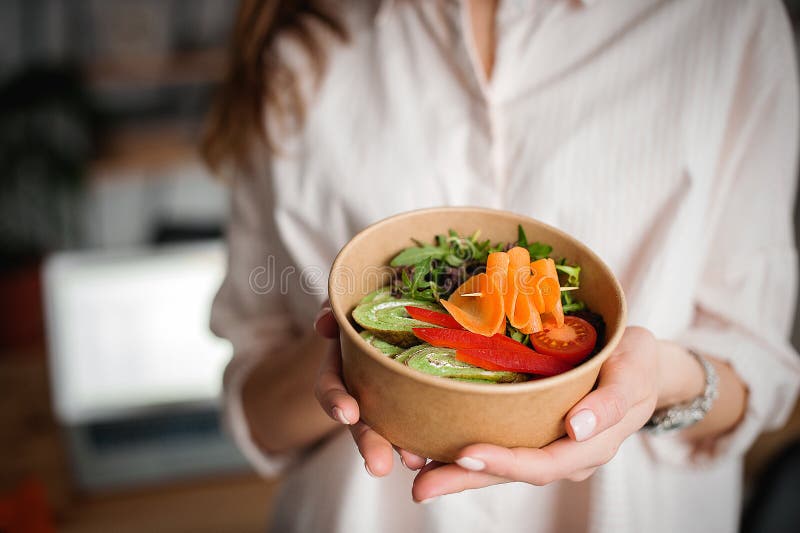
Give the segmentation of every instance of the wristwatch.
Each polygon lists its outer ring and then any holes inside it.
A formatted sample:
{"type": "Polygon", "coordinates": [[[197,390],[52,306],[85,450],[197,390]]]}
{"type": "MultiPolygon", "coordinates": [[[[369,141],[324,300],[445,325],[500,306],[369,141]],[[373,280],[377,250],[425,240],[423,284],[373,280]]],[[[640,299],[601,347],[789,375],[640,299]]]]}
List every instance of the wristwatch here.
{"type": "Polygon", "coordinates": [[[705,375],[705,388],[703,394],[687,402],[663,408],[656,411],[643,428],[655,434],[686,428],[702,420],[711,408],[718,395],[718,386],[719,378],[712,364],[702,356],[689,348],[689,353],[698,361],[703,368],[705,375]]]}

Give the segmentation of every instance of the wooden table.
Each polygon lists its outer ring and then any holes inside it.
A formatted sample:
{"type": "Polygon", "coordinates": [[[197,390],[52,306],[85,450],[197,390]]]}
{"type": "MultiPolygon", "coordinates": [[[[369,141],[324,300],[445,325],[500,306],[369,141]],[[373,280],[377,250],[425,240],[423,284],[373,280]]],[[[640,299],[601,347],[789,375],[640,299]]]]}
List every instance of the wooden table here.
{"type": "Polygon", "coordinates": [[[71,482],[67,455],[51,408],[49,384],[44,347],[37,345],[11,353],[0,353],[0,484],[0,492],[10,491],[24,479],[33,477],[45,485],[58,531],[66,533],[188,532],[197,533],[226,531],[231,533],[264,531],[269,516],[271,499],[279,483],[265,481],[252,474],[209,478],[107,494],[87,495],[76,491],[71,482]]]}

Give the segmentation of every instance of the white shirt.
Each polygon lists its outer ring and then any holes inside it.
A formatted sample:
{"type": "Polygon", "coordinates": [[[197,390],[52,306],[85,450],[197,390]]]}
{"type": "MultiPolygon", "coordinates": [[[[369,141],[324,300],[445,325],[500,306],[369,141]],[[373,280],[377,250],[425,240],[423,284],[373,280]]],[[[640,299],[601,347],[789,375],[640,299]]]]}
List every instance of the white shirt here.
{"type": "MultiPolygon", "coordinates": [[[[608,0],[580,3],[567,0],[501,1],[497,18],[496,60],[491,79],[485,80],[475,55],[466,7],[455,1],[398,0],[393,2],[347,2],[340,12],[351,34],[350,44],[330,47],[326,72],[311,100],[303,129],[283,139],[283,150],[263,164],[264,174],[236,181],[230,230],[230,270],[213,307],[212,327],[233,341],[235,352],[225,379],[228,421],[240,446],[265,476],[284,470],[285,482],[274,506],[276,531],[571,531],[614,532],[735,531],[739,512],[742,455],[760,431],[783,424],[800,384],[800,363],[787,341],[796,292],[797,262],[791,226],[798,140],[797,82],[790,28],[779,0],[608,0]],[[364,226],[400,211],[440,205],[476,205],[505,209],[531,216],[567,231],[595,250],[617,274],[627,295],[630,323],[730,362],[750,389],[747,413],[733,433],[719,440],[714,457],[698,463],[675,438],[636,434],[625,441],[614,459],[584,483],[560,482],[545,487],[511,484],[446,496],[424,507],[411,502],[411,473],[398,466],[388,478],[371,479],[345,430],[307,455],[265,457],[251,443],[239,400],[239,386],[260,357],[282,358],[282,347],[308,329],[322,299],[329,266],[339,248],[364,226]],[[274,274],[295,268],[282,284],[274,274]]],[[[304,66],[287,44],[286,57],[304,66]]]]}

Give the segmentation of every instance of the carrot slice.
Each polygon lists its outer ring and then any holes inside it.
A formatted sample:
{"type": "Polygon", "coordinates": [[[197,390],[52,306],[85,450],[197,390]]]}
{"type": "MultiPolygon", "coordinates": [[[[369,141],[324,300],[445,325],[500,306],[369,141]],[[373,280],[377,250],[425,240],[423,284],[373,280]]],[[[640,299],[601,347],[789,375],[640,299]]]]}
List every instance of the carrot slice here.
{"type": "Polygon", "coordinates": [[[564,325],[564,315],[560,295],[560,287],[558,281],[558,277],[554,262],[550,257],[531,262],[530,267],[538,281],[537,286],[542,294],[544,309],[542,312],[550,313],[555,321],[558,328],[564,325]],[[544,282],[545,278],[552,281],[544,282]]]}
{"type": "Polygon", "coordinates": [[[452,317],[462,326],[469,331],[486,336],[492,336],[501,329],[505,320],[505,316],[502,295],[487,273],[481,273],[468,278],[448,299],[439,301],[452,317]],[[480,296],[462,296],[466,294],[474,294],[479,292],[480,296]]]}
{"type": "Polygon", "coordinates": [[[505,294],[507,287],[507,281],[510,258],[508,253],[504,252],[495,252],[488,255],[486,266],[486,272],[495,283],[498,290],[503,294],[505,294]]]}
{"type": "Polygon", "coordinates": [[[530,261],[529,253],[527,249],[520,247],[515,247],[508,251],[509,262],[508,271],[507,291],[504,299],[506,315],[511,325],[516,328],[526,325],[529,312],[529,308],[525,305],[524,298],[520,298],[521,289],[529,279],[530,270],[527,266],[530,261]]]}
{"type": "MultiPolygon", "coordinates": [[[[492,282],[492,287],[501,294],[505,310],[505,296],[508,289],[508,281],[509,257],[506,252],[495,252],[488,255],[486,267],[486,272],[492,282]]],[[[505,333],[505,320],[501,320],[495,333],[505,333]]]]}
{"type": "Polygon", "coordinates": [[[534,274],[529,279],[527,288],[530,294],[530,298],[534,306],[538,313],[543,313],[545,310],[545,304],[541,289],[538,286],[541,281],[548,278],[542,278],[534,274]]]}
{"type": "Polygon", "coordinates": [[[560,287],[557,279],[550,277],[544,277],[539,279],[536,285],[538,290],[538,295],[541,297],[543,308],[540,312],[544,312],[553,309],[560,301],[560,287]]]}
{"type": "MultiPolygon", "coordinates": [[[[524,334],[533,334],[543,330],[543,325],[540,313],[536,309],[533,303],[531,301],[530,306],[530,315],[528,323],[526,326],[519,328],[519,331],[524,334]]],[[[530,301],[530,296],[528,296],[528,300],[530,301]]]]}
{"type": "Polygon", "coordinates": [[[544,258],[537,260],[530,263],[530,267],[533,272],[539,276],[545,277],[552,276],[556,276],[557,274],[554,261],[550,258],[544,258]]]}
{"type": "Polygon", "coordinates": [[[508,277],[508,290],[504,299],[506,315],[511,325],[524,333],[533,333],[541,330],[541,320],[533,296],[536,291],[531,284],[530,257],[529,251],[525,248],[515,247],[508,251],[509,258],[508,277]]]}
{"type": "Polygon", "coordinates": [[[549,312],[555,320],[558,327],[563,327],[565,322],[565,318],[562,304],[560,298],[559,299],[554,308],[549,312]]]}

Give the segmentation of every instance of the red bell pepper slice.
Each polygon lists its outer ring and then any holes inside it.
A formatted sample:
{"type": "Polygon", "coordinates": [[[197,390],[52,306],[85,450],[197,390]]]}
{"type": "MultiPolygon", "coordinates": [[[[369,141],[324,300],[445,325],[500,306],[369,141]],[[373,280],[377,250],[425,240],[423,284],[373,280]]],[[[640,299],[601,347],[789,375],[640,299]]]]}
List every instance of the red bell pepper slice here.
{"type": "Polygon", "coordinates": [[[461,361],[480,368],[491,371],[508,371],[508,369],[501,367],[486,360],[470,355],[464,353],[456,350],[456,354],[455,358],[459,361],[461,361]]]}
{"type": "Polygon", "coordinates": [[[456,357],[461,356],[482,359],[490,363],[500,366],[505,370],[547,376],[557,375],[574,367],[561,360],[546,356],[530,350],[533,356],[522,353],[501,348],[497,349],[483,348],[461,348],[456,350],[456,357]]]}
{"type": "Polygon", "coordinates": [[[420,339],[434,346],[448,348],[480,348],[497,349],[501,348],[513,351],[520,351],[526,354],[530,353],[537,354],[533,350],[505,335],[499,333],[489,337],[462,329],[444,328],[412,328],[413,333],[420,339]]]}
{"type": "Polygon", "coordinates": [[[440,326],[443,328],[449,328],[463,330],[463,328],[450,314],[413,306],[405,306],[405,309],[412,318],[420,321],[440,326]]]}
{"type": "Polygon", "coordinates": [[[413,333],[420,339],[434,346],[455,349],[466,356],[477,357],[502,368],[504,370],[537,374],[547,376],[558,374],[570,369],[574,366],[557,357],[539,353],[504,335],[498,334],[489,337],[464,330],[441,328],[412,328],[413,333]]]}

